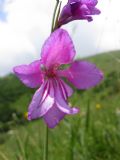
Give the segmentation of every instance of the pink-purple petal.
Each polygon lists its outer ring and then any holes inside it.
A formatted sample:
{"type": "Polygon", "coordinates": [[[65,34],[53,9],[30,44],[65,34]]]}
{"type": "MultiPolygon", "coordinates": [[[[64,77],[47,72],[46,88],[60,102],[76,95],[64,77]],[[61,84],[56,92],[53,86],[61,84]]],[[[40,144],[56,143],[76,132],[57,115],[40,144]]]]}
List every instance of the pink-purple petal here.
{"type": "Polygon", "coordinates": [[[85,4],[88,5],[93,6],[93,7],[97,5],[98,1],[99,0],[78,0],[81,1],[81,4],[85,4]]]}
{"type": "Polygon", "coordinates": [[[99,9],[95,8],[91,10],[92,15],[99,15],[101,12],[99,9]]]}
{"type": "Polygon", "coordinates": [[[67,69],[63,71],[62,70],[60,74],[68,79],[76,88],[81,89],[87,89],[95,86],[103,79],[103,75],[102,71],[97,68],[96,65],[86,61],[76,61],[70,66],[71,67],[67,69]]]}
{"type": "Polygon", "coordinates": [[[65,92],[66,92],[67,98],[71,96],[73,93],[73,89],[62,80],[60,80],[61,88],[64,88],[62,89],[64,93],[65,92]]]}
{"type": "Polygon", "coordinates": [[[64,118],[65,114],[65,113],[60,110],[56,105],[55,103],[52,108],[43,116],[44,120],[48,126],[49,128],[53,128],[57,125],[58,125],[59,122],[64,118]]]}
{"type": "Polygon", "coordinates": [[[79,109],[75,107],[71,107],[73,108],[69,107],[69,106],[65,98],[64,93],[59,82],[57,80],[56,83],[54,87],[55,87],[55,98],[57,106],[61,111],[67,114],[77,114],[79,111],[79,109]]]}
{"type": "Polygon", "coordinates": [[[29,106],[28,117],[29,120],[36,119],[41,117],[46,114],[49,109],[52,108],[52,107],[54,103],[54,90],[49,81],[47,82],[46,82],[43,84],[41,86],[36,92],[33,97],[32,101],[29,106]]]}
{"type": "Polygon", "coordinates": [[[70,115],[79,113],[80,109],[79,111],[79,108],[75,107],[72,107],[72,108],[68,106],[68,105],[63,99],[62,102],[58,101],[56,103],[58,108],[63,112],[67,114],[71,114],[70,115]]]}
{"type": "Polygon", "coordinates": [[[43,75],[40,69],[41,62],[39,59],[38,61],[34,61],[34,62],[28,65],[22,65],[14,67],[14,68],[13,70],[17,77],[27,86],[31,88],[35,88],[40,86],[42,84],[43,80],[43,75]]]}
{"type": "Polygon", "coordinates": [[[73,59],[75,55],[75,51],[72,40],[71,39],[67,31],[66,31],[62,29],[58,29],[52,33],[49,38],[48,38],[43,46],[42,51],[42,61],[45,67],[50,69],[51,68],[60,66],[62,64],[67,64],[71,62],[72,62],[73,59]]]}

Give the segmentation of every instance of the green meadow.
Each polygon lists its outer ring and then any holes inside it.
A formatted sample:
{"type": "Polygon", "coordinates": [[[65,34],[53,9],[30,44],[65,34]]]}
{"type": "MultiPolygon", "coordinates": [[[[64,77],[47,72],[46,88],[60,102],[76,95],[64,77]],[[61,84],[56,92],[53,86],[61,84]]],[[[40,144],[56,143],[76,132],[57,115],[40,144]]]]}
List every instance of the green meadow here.
{"type": "MultiPolygon", "coordinates": [[[[86,59],[95,63],[104,73],[104,79],[102,83],[94,88],[84,91],[79,91],[75,89],[74,95],[68,101],[74,106],[80,107],[80,113],[74,116],[66,116],[64,120],[54,129],[49,129],[49,150],[48,159],[51,160],[120,160],[120,51],[116,51],[93,56],[86,59]]],[[[27,108],[31,100],[32,96],[35,91],[24,86],[13,74],[7,76],[0,79],[0,160],[43,160],[43,149],[44,137],[45,133],[44,131],[45,125],[42,119],[37,120],[29,122],[26,120],[27,114],[27,108]]]]}

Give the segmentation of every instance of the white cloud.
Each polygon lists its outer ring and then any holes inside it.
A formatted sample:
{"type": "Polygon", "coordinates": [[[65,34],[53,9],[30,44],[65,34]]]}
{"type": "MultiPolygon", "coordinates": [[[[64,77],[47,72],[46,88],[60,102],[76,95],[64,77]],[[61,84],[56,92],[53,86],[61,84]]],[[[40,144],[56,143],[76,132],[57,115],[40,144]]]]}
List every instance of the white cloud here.
{"type": "MultiPolygon", "coordinates": [[[[53,10],[55,4],[55,0],[43,0],[45,1],[37,0],[6,0],[5,10],[8,14],[6,23],[1,21],[0,22],[0,76],[11,71],[13,66],[25,63],[29,63],[35,59],[40,58],[40,51],[41,47],[45,40],[48,36],[50,32],[50,28],[53,10]]],[[[119,30],[120,26],[120,9],[119,11],[120,1],[118,0],[113,1],[107,0],[104,1],[100,0],[98,6],[102,10],[102,14],[99,16],[94,16],[94,21],[90,23],[84,21],[80,21],[74,22],[64,26],[69,32],[72,36],[75,43],[76,48],[78,55],[84,56],[112,49],[120,48],[120,34],[119,30]]],[[[68,0],[63,0],[65,5],[68,0]]]]}

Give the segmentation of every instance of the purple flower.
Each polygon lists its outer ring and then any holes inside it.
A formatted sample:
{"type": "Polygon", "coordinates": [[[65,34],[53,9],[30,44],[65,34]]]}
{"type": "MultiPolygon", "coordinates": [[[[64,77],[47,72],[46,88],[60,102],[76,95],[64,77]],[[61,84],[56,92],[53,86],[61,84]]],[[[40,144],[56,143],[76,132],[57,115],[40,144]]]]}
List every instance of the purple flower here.
{"type": "Polygon", "coordinates": [[[99,10],[96,8],[94,7],[97,5],[98,1],[96,0],[68,0],[68,1],[67,5],[65,5],[60,15],[58,26],[60,27],[61,25],[65,24],[74,20],[86,20],[91,21],[93,20],[91,15],[95,15],[100,14],[100,10],[99,10]]]}
{"type": "Polygon", "coordinates": [[[27,86],[32,88],[39,87],[39,88],[35,93],[33,97],[32,101],[29,106],[28,117],[29,121],[35,119],[42,117],[50,128],[54,128],[59,122],[59,121],[63,119],[65,115],[69,114],[69,115],[78,113],[79,109],[75,107],[71,108],[68,104],[67,99],[71,96],[73,92],[72,88],[65,83],[62,79],[63,76],[68,79],[76,88],[81,89],[87,89],[96,85],[102,80],[103,76],[102,72],[98,69],[97,69],[95,65],[90,63],[86,61],[77,61],[73,62],[73,59],[76,53],[71,39],[67,32],[63,29],[59,29],[54,32],[51,35],[46,41],[42,48],[41,59],[32,63],[29,65],[23,65],[15,67],[14,71],[18,78],[27,86]],[[70,67],[62,70],[60,67],[65,64],[70,64],[70,67]]]}

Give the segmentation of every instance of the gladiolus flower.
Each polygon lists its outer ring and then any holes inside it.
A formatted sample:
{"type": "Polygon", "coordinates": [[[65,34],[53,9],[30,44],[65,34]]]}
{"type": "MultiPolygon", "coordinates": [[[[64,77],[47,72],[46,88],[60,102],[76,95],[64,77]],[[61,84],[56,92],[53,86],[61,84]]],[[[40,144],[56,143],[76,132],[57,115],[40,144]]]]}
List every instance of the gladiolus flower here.
{"type": "Polygon", "coordinates": [[[76,88],[81,89],[87,89],[96,85],[102,80],[103,76],[102,72],[98,69],[97,69],[95,65],[90,63],[86,61],[72,61],[76,53],[71,39],[67,32],[62,29],[58,29],[52,33],[43,46],[41,56],[41,60],[38,60],[28,65],[23,65],[15,67],[14,71],[18,78],[27,86],[33,88],[38,87],[38,89],[35,93],[31,102],[29,106],[28,113],[28,120],[36,119],[42,117],[48,126],[48,127],[53,128],[59,123],[59,121],[63,119],[65,115],[69,114],[69,115],[78,113],[79,109],[75,107],[71,108],[68,104],[67,100],[69,96],[71,96],[73,92],[72,88],[65,83],[62,79],[63,76],[68,79],[76,88]],[[65,64],[70,64],[70,67],[66,69],[60,69],[61,65],[65,64]]]}
{"type": "Polygon", "coordinates": [[[96,15],[100,14],[100,10],[98,10],[95,6],[97,5],[98,1],[96,0],[68,0],[68,3],[64,6],[60,15],[58,26],[60,27],[61,25],[65,24],[74,20],[85,20],[92,21],[93,19],[91,15],[96,15]]]}

